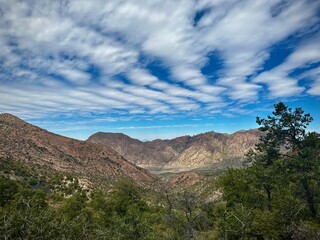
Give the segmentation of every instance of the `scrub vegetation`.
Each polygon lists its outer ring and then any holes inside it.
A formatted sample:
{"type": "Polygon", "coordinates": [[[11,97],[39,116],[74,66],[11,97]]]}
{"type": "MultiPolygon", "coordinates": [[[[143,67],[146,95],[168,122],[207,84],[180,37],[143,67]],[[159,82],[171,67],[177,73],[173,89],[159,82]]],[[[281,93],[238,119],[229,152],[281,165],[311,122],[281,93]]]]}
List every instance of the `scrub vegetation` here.
{"type": "Polygon", "coordinates": [[[180,188],[171,188],[159,183],[153,186],[138,184],[128,178],[113,181],[94,178],[84,179],[79,175],[66,174],[36,165],[29,166],[6,159],[1,159],[0,194],[0,239],[207,239],[320,239],[320,203],[320,137],[317,132],[307,132],[307,126],[313,119],[300,108],[292,109],[280,102],[276,105],[271,115],[266,118],[257,118],[260,129],[264,133],[254,149],[248,153],[243,168],[231,169],[217,176],[203,176],[204,180],[199,185],[180,188]]]}

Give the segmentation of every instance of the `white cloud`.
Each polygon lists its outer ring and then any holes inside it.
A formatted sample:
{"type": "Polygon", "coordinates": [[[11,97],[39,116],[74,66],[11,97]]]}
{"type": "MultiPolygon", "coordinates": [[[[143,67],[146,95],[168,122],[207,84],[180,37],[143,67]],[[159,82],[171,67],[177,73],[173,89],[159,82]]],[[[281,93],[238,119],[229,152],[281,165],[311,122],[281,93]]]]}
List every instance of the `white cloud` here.
{"type": "Polygon", "coordinates": [[[276,16],[272,16],[272,11],[281,1],[274,1],[241,1],[236,4],[224,4],[219,4],[213,3],[214,7],[211,12],[207,16],[203,18],[199,24],[203,27],[203,41],[207,44],[219,50],[224,60],[225,70],[224,77],[218,82],[222,85],[228,87],[231,98],[236,99],[253,99],[258,97],[257,92],[259,88],[254,82],[249,86],[246,78],[257,71],[268,57],[268,48],[273,44],[291,35],[315,22],[318,3],[311,3],[307,1],[293,1],[276,16]],[[247,87],[246,91],[242,90],[247,87]]]}
{"type": "Polygon", "coordinates": [[[82,85],[88,83],[90,80],[90,75],[81,71],[73,69],[63,69],[58,72],[58,73],[62,74],[65,78],[71,82],[82,85]]]}
{"type": "Polygon", "coordinates": [[[127,74],[129,79],[135,84],[144,86],[145,85],[149,85],[158,81],[157,77],[154,76],[149,73],[145,70],[141,69],[131,69],[127,74]]]}
{"type": "MultiPolygon", "coordinates": [[[[96,1],[78,0],[8,1],[0,0],[1,15],[0,22],[0,110],[27,115],[56,114],[72,112],[76,114],[95,111],[100,112],[123,110],[133,114],[146,113],[155,114],[164,113],[169,114],[203,111],[219,112],[231,102],[251,102],[259,99],[262,83],[267,84],[271,97],[280,97],[301,94],[304,90],[298,81],[289,75],[294,69],[319,61],[319,52],[316,48],[317,42],[303,46],[304,42],[281,66],[254,77],[269,55],[270,48],[276,43],[293,35],[302,33],[319,21],[316,13],[319,3],[305,0],[289,2],[282,10],[279,6],[283,2],[279,0],[261,1],[247,0],[243,1],[229,0],[223,2],[208,0],[188,1],[156,0],[96,1]],[[200,70],[208,64],[211,52],[218,52],[224,67],[219,72],[217,79],[210,79],[200,70]],[[154,61],[160,62],[169,72],[165,79],[148,69],[147,64],[154,61]],[[204,15],[195,25],[194,18],[199,11],[205,11],[204,15]]],[[[319,95],[319,80],[312,80],[306,92],[312,95],[319,95]]],[[[319,75],[309,70],[307,78],[319,79],[319,75]]]]}
{"type": "Polygon", "coordinates": [[[302,77],[311,78],[313,81],[310,88],[307,92],[312,95],[315,95],[320,96],[320,67],[318,67],[304,73],[302,77]]]}
{"type": "MultiPolygon", "coordinates": [[[[178,124],[176,125],[162,125],[144,126],[137,126],[119,127],[114,129],[119,130],[136,129],[156,129],[173,128],[177,128],[194,127],[198,127],[201,125],[199,124],[178,124]]],[[[202,124],[208,126],[214,125],[212,124],[202,124]]]]}
{"type": "MultiPolygon", "coordinates": [[[[274,68],[269,71],[264,72],[257,76],[253,81],[259,83],[264,83],[268,85],[271,97],[282,97],[293,96],[297,95],[301,93],[305,90],[305,87],[299,85],[299,76],[289,76],[294,70],[299,68],[302,69],[307,67],[314,63],[320,63],[320,51],[319,44],[320,38],[319,36],[309,42],[305,42],[300,46],[281,64],[274,68]]],[[[319,77],[318,72],[316,69],[309,71],[303,74],[306,76],[308,75],[313,77],[315,80],[308,91],[308,93],[314,95],[318,95],[318,91],[319,77]]]]}

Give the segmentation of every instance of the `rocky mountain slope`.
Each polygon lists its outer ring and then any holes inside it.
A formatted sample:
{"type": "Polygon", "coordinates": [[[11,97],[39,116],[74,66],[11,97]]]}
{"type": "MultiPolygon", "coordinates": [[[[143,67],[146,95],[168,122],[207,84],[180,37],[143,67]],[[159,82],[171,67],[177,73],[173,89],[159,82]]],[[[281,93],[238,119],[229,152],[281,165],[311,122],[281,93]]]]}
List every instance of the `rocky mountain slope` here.
{"type": "Polygon", "coordinates": [[[181,172],[177,174],[175,174],[166,182],[171,186],[188,187],[193,185],[200,181],[201,180],[201,176],[196,172],[194,171],[189,171],[187,172],[181,172]]]}
{"type": "Polygon", "coordinates": [[[92,143],[96,143],[109,146],[119,153],[123,156],[127,156],[129,161],[137,165],[142,167],[144,166],[150,168],[155,167],[153,168],[161,167],[165,164],[174,159],[178,156],[180,146],[172,146],[168,141],[164,140],[157,140],[150,142],[143,142],[137,139],[130,138],[130,137],[121,133],[105,133],[99,132],[89,137],[87,141],[92,143]]]}
{"type": "Polygon", "coordinates": [[[101,132],[94,134],[88,138],[87,142],[97,143],[109,146],[120,153],[127,159],[137,165],[155,171],[159,170],[166,171],[177,171],[177,172],[203,168],[206,169],[211,168],[214,164],[223,162],[224,161],[232,163],[240,162],[244,157],[245,153],[257,143],[261,134],[257,129],[245,131],[239,131],[232,134],[209,132],[193,136],[186,136],[180,137],[170,140],[158,140],[143,142],[129,137],[123,134],[113,133],[103,133],[101,132]]]}
{"type": "Polygon", "coordinates": [[[139,182],[153,181],[156,177],[144,169],[140,168],[129,162],[118,153],[109,147],[88,142],[80,141],[54,134],[25,122],[15,116],[8,114],[0,114],[0,158],[40,165],[52,168],[56,170],[61,171],[83,174],[93,174],[97,176],[103,176],[111,179],[125,176],[133,179],[139,182]]]}

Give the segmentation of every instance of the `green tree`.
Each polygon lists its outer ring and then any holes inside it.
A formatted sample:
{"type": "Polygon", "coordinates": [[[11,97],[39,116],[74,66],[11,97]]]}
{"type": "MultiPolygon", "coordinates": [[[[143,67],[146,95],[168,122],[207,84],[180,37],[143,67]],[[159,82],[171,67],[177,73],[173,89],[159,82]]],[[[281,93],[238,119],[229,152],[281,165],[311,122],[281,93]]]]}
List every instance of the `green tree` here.
{"type": "Polygon", "coordinates": [[[296,108],[294,111],[283,103],[281,102],[274,105],[275,110],[272,112],[273,116],[269,116],[266,118],[261,118],[257,117],[256,122],[260,125],[259,130],[265,133],[260,139],[260,143],[257,144],[258,151],[265,153],[267,157],[266,160],[269,164],[275,159],[282,153],[284,154],[288,153],[290,154],[294,153],[296,149],[300,147],[302,142],[306,137],[306,127],[314,120],[309,114],[305,114],[302,108],[296,108]],[[281,149],[282,146],[285,149],[281,149]]]}
{"type": "Polygon", "coordinates": [[[295,157],[287,159],[283,164],[286,170],[286,175],[290,181],[297,184],[298,188],[297,189],[299,193],[301,188],[304,194],[297,194],[301,198],[305,199],[310,213],[313,218],[317,217],[318,213],[316,205],[318,204],[319,200],[319,189],[320,181],[319,177],[320,173],[320,134],[313,132],[306,135],[304,140],[302,141],[295,157]]]}
{"type": "Polygon", "coordinates": [[[15,194],[18,192],[19,186],[14,180],[9,180],[11,179],[1,176],[0,177],[0,206],[3,207],[10,201],[13,200],[15,194]]]}
{"type": "Polygon", "coordinates": [[[249,164],[244,169],[230,170],[219,179],[223,190],[223,195],[226,202],[226,217],[220,220],[224,236],[233,239],[245,238],[264,239],[284,239],[303,235],[301,229],[305,229],[305,236],[314,235],[314,229],[319,225],[317,221],[320,195],[320,137],[318,133],[307,132],[307,127],[313,119],[309,114],[305,114],[301,108],[291,109],[281,102],[276,104],[272,115],[265,118],[256,117],[260,128],[263,133],[255,150],[248,153],[249,164]]]}
{"type": "MultiPolygon", "coordinates": [[[[314,120],[309,114],[305,114],[301,107],[293,110],[280,101],[274,107],[273,116],[269,116],[265,119],[257,117],[257,122],[260,126],[259,130],[266,133],[260,138],[260,142],[257,146],[257,150],[265,156],[259,159],[265,161],[266,168],[271,165],[274,161],[281,159],[285,161],[284,165],[289,166],[289,173],[296,175],[300,175],[299,181],[302,186],[305,193],[305,197],[309,207],[310,212],[313,217],[316,217],[317,213],[314,201],[314,193],[310,184],[312,180],[305,175],[313,169],[306,167],[307,165],[315,167],[318,163],[314,152],[317,148],[317,142],[319,138],[314,134],[308,134],[306,131],[307,126],[314,120]],[[302,170],[303,173],[299,174],[302,170]],[[297,168],[298,165],[301,168],[297,168]],[[280,158],[281,156],[285,158],[280,158]]],[[[272,184],[264,184],[268,196],[270,208],[271,208],[271,194],[272,184]]]]}
{"type": "Polygon", "coordinates": [[[147,216],[146,213],[150,211],[150,209],[144,200],[143,197],[142,189],[129,179],[123,179],[116,182],[111,194],[108,196],[99,191],[95,192],[91,203],[90,203],[93,208],[96,215],[94,216],[98,224],[102,227],[102,231],[106,238],[111,239],[145,239],[146,235],[149,230],[148,222],[146,220],[147,216]]]}

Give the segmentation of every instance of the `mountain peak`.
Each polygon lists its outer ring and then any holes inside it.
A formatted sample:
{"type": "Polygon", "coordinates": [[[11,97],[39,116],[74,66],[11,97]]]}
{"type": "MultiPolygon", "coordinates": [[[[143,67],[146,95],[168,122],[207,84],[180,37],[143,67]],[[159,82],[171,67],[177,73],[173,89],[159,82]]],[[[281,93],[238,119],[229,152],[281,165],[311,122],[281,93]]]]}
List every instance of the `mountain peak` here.
{"type": "Polygon", "coordinates": [[[147,171],[136,166],[128,161],[110,147],[92,143],[77,140],[65,137],[43,130],[20,119],[11,114],[0,114],[0,156],[15,161],[24,162],[28,164],[35,164],[45,166],[63,172],[81,173],[98,175],[110,178],[129,177],[139,182],[144,182],[156,179],[155,177],[147,171]]]}
{"type": "Polygon", "coordinates": [[[2,121],[10,123],[24,123],[26,122],[16,116],[9,113],[0,113],[0,121],[2,121]]]}
{"type": "Polygon", "coordinates": [[[136,139],[133,139],[123,134],[95,134],[89,137],[88,141],[109,146],[118,152],[133,163],[153,171],[161,170],[180,171],[211,167],[215,164],[227,160],[236,160],[239,165],[245,154],[249,149],[253,148],[259,139],[261,132],[256,129],[250,130],[242,130],[231,134],[219,133],[212,131],[192,136],[185,136],[179,137],[169,140],[165,140],[157,139],[152,141],[142,142],[136,139]]]}
{"type": "Polygon", "coordinates": [[[103,132],[102,132],[97,132],[89,137],[87,141],[92,142],[96,142],[103,143],[103,140],[106,139],[113,139],[113,141],[128,141],[133,142],[136,144],[142,143],[143,142],[137,139],[133,138],[132,138],[129,136],[122,133],[103,132]]]}

